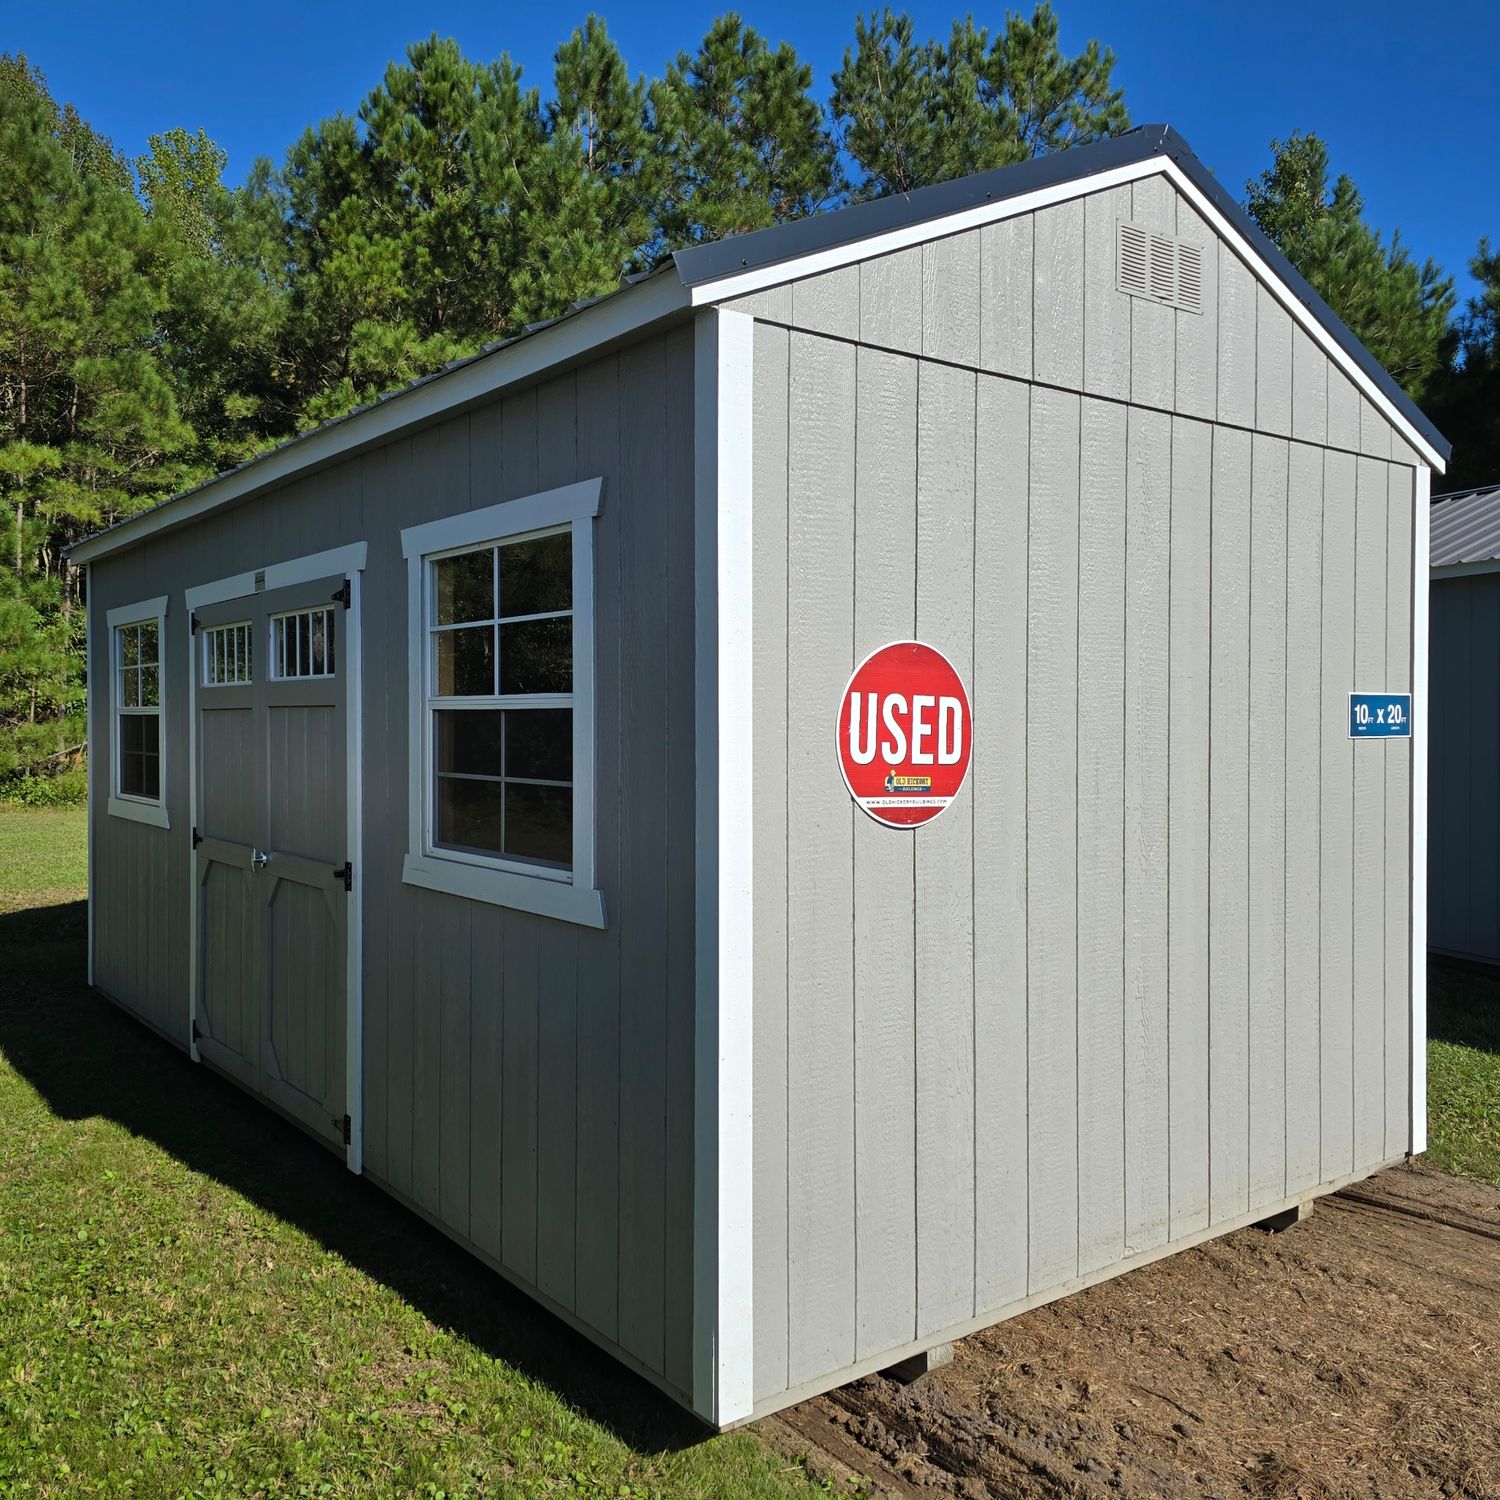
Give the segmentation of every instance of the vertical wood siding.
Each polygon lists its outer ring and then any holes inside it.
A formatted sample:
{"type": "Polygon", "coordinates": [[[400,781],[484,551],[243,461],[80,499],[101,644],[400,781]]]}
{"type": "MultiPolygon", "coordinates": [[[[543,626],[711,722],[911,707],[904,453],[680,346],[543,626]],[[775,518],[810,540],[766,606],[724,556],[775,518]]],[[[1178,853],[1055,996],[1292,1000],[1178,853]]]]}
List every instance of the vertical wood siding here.
{"type": "MultiPolygon", "coordinates": [[[[106,660],[105,610],[118,603],[168,594],[165,714],[170,832],[123,821],[95,806],[97,980],[106,992],[184,1045],[187,1037],[189,832],[185,588],[257,566],[362,539],[370,544],[365,586],[365,869],[355,873],[365,908],[365,1155],[367,1171],[684,1395],[691,1387],[693,884],[692,762],[692,334],[683,328],[385,446],[93,568],[96,660],[106,660]],[[596,533],[597,858],[610,926],[598,932],[408,886],[399,878],[408,830],[406,583],[398,532],[405,526],[599,474],[606,482],[596,533]]],[[[211,774],[232,774],[227,747],[207,746],[211,774]]],[[[108,716],[99,703],[94,751],[106,765],[108,716]]]]}
{"type": "Polygon", "coordinates": [[[1410,745],[1347,740],[1347,692],[1410,683],[1412,470],[1385,457],[1354,389],[1166,183],[1148,181],[757,295],[756,363],[756,1396],[761,1401],[1046,1293],[1062,1284],[1398,1155],[1406,1146],[1410,745]],[[956,805],[915,835],[880,828],[851,808],[830,742],[839,695],[854,661],[911,630],[948,653],[971,688],[976,732],[970,781],[956,805]],[[1207,296],[1200,316],[1121,297],[1114,287],[1114,237],[1120,217],[1203,244],[1207,296]]]}

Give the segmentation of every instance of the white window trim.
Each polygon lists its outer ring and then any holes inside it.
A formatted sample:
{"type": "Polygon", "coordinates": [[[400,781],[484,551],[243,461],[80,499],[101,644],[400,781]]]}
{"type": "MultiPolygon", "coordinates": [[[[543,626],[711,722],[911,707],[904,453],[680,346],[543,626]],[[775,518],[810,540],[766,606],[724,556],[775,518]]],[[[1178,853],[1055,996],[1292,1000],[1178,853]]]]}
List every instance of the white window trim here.
{"type": "Polygon", "coordinates": [[[117,608],[107,611],[108,667],[107,674],[109,785],[107,810],[110,815],[164,829],[171,828],[166,806],[168,771],[166,713],[168,689],[166,621],[169,602],[166,595],[117,608]],[[116,632],[120,627],[155,622],[157,630],[158,674],[158,756],[159,796],[155,799],[127,796],[120,791],[119,772],[119,644],[116,632]]]}
{"type": "Polygon", "coordinates": [[[425,888],[597,928],[606,926],[603,899],[596,885],[595,824],[595,717],[593,521],[599,511],[604,480],[596,478],[402,530],[402,551],[407,564],[408,625],[409,833],[402,880],[425,888]],[[573,864],[567,875],[551,870],[532,873],[472,855],[433,848],[429,835],[430,736],[424,686],[427,671],[426,568],[432,556],[479,547],[566,525],[572,530],[573,606],[573,864]]]}

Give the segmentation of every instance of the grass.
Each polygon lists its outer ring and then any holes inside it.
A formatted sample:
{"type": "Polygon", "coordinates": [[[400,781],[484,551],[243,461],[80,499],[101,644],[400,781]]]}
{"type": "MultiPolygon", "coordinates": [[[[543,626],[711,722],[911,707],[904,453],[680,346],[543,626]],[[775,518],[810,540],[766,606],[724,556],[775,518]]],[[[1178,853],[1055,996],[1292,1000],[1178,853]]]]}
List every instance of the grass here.
{"type": "Polygon", "coordinates": [[[42,906],[83,898],[87,872],[86,811],[82,807],[36,810],[0,803],[0,913],[26,906],[42,906]]]}
{"type": "Polygon", "coordinates": [[[1500,1187],[1500,977],[1435,961],[1429,968],[1428,1027],[1428,1160],[1445,1170],[1500,1187]]]}
{"type": "Polygon", "coordinates": [[[84,824],[78,811],[0,811],[0,1496],[424,1496],[792,1496],[815,1488],[802,1466],[788,1464],[749,1433],[712,1438],[670,1403],[304,1137],[89,992],[82,981],[84,824]]]}

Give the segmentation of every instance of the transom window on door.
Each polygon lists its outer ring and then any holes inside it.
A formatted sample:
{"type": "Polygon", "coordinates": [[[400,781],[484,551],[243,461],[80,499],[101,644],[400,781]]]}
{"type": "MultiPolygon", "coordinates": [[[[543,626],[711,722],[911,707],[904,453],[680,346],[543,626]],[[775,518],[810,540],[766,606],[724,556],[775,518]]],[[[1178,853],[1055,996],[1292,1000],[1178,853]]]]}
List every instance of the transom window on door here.
{"type": "Polygon", "coordinates": [[[112,814],[167,827],[163,791],[165,783],[162,717],[166,600],[162,598],[108,611],[112,695],[111,716],[112,733],[109,810],[112,814]]]}
{"type": "Polygon", "coordinates": [[[404,872],[408,881],[602,926],[602,905],[593,885],[593,596],[592,525],[602,485],[596,479],[404,531],[412,593],[413,771],[412,845],[404,872]]]}

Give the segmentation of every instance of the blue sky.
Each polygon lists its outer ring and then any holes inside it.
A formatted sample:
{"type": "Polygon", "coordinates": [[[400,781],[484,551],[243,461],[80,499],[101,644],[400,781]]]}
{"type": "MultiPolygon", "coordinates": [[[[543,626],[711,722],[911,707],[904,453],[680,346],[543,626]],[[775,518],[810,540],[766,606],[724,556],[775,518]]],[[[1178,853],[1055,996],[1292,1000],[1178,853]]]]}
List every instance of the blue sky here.
{"type": "MultiPolygon", "coordinates": [[[[1500,241],[1500,133],[1495,124],[1493,83],[1500,60],[1500,7],[1491,0],[1432,0],[1420,6],[1388,0],[1185,4],[1177,0],[1055,0],[1067,49],[1095,36],[1113,48],[1134,121],[1172,123],[1235,194],[1269,161],[1268,141],[1298,128],[1317,131],[1329,142],[1335,171],[1349,171],[1365,194],[1370,220],[1387,232],[1397,226],[1418,256],[1432,255],[1470,290],[1466,266],[1482,233],[1500,241]]],[[[47,75],[55,96],[70,102],[129,155],[142,150],[149,133],[176,125],[204,129],[229,152],[229,179],[238,182],[261,153],[277,161],[306,124],[339,111],[351,112],[408,42],[433,31],[456,37],[468,55],[487,60],[507,50],[545,90],[554,46],[589,8],[473,0],[430,0],[421,6],[384,0],[262,0],[254,5],[84,0],[0,0],[0,48],[25,52],[47,75]]],[[[655,74],[677,50],[693,44],[726,5],[678,0],[594,0],[634,70],[655,74]]],[[[745,19],[774,40],[789,40],[814,67],[821,95],[851,36],[860,6],[744,0],[745,19]]],[[[907,6],[923,35],[944,34],[961,6],[916,0],[907,6]]],[[[1002,21],[1004,5],[974,10],[982,24],[1002,21]]]]}

